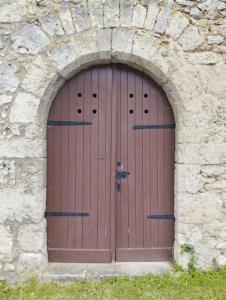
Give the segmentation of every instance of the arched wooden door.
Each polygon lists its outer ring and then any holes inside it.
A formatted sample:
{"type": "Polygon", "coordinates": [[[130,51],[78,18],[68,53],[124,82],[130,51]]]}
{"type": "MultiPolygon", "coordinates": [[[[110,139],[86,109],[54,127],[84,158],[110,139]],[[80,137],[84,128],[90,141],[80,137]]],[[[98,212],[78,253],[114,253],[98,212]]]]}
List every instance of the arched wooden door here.
{"type": "Polygon", "coordinates": [[[162,89],[148,77],[142,73],[123,65],[107,65],[95,66],[83,71],[65,83],[54,100],[49,113],[47,134],[48,152],[47,203],[46,217],[47,221],[48,249],[49,261],[68,262],[100,262],[123,261],[157,261],[168,260],[172,252],[174,237],[174,132],[175,127],[173,113],[169,103],[162,89]]]}

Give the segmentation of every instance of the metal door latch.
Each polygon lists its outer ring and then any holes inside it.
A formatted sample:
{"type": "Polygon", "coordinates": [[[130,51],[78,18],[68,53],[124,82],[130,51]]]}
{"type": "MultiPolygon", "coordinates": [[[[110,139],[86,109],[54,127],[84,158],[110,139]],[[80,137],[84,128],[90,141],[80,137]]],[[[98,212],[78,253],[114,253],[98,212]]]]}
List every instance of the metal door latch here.
{"type": "Polygon", "coordinates": [[[123,169],[123,165],[122,167],[121,162],[117,162],[116,177],[116,182],[117,190],[120,191],[121,187],[121,179],[126,179],[130,173],[124,170],[123,169]]]}

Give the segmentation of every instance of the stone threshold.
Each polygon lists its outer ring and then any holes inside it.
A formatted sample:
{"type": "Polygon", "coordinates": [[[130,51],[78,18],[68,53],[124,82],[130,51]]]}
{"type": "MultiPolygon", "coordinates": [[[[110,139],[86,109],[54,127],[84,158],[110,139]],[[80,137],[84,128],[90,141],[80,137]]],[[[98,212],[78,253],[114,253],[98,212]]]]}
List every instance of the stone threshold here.
{"type": "Polygon", "coordinates": [[[148,273],[157,274],[162,274],[170,271],[171,267],[169,262],[114,262],[112,263],[49,263],[47,270],[43,273],[43,281],[67,281],[76,280],[99,279],[104,277],[129,275],[127,276],[143,275],[148,273]]]}

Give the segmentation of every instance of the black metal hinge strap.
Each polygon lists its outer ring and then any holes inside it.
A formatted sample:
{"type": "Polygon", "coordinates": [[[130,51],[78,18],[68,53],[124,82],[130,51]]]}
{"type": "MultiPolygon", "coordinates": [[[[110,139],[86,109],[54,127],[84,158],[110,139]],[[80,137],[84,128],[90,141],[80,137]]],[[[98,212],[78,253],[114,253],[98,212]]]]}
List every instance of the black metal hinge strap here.
{"type": "Polygon", "coordinates": [[[151,214],[146,217],[149,219],[170,219],[174,220],[175,218],[173,214],[151,214]]]}
{"type": "Polygon", "coordinates": [[[63,211],[65,212],[53,211],[47,211],[46,213],[45,211],[45,216],[68,216],[81,217],[85,217],[90,215],[90,213],[86,212],[78,212],[72,211],[74,212],[69,212],[63,211]]]}
{"type": "Polygon", "coordinates": [[[47,126],[76,126],[91,125],[92,123],[93,122],[83,121],[74,121],[58,120],[48,120],[47,122],[47,126]]]}
{"type": "Polygon", "coordinates": [[[138,125],[134,125],[133,128],[134,129],[161,129],[170,128],[172,129],[176,127],[176,125],[174,124],[155,124],[151,125],[147,124],[148,125],[142,124],[138,125]]]}

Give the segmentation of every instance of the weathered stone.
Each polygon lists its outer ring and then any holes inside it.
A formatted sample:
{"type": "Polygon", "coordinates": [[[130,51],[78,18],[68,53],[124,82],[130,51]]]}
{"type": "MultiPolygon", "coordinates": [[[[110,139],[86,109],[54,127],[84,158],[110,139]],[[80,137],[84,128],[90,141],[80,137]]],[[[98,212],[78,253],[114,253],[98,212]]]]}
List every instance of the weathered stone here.
{"type": "Polygon", "coordinates": [[[49,39],[48,38],[36,25],[31,24],[27,25],[26,25],[19,30],[12,38],[13,42],[13,48],[16,52],[24,54],[36,54],[42,51],[46,48],[49,43],[49,39]]]}
{"type": "Polygon", "coordinates": [[[43,221],[42,223],[38,224],[31,224],[21,225],[19,229],[17,238],[19,246],[20,246],[22,250],[33,252],[37,252],[42,251],[42,250],[45,246],[46,239],[45,238],[46,236],[45,232],[46,226],[46,222],[43,221]]]}
{"type": "Polygon", "coordinates": [[[167,27],[166,34],[170,35],[174,40],[178,39],[182,33],[189,24],[189,20],[185,17],[184,16],[184,15],[180,13],[175,13],[170,19],[169,26],[167,27]]]}
{"type": "Polygon", "coordinates": [[[207,37],[208,43],[209,45],[214,44],[219,44],[223,43],[224,39],[225,38],[219,35],[215,36],[209,36],[207,37]]]}
{"type": "Polygon", "coordinates": [[[13,237],[11,232],[10,231],[10,227],[8,226],[0,225],[0,259],[4,261],[10,261],[12,258],[13,237]]]}
{"type": "MultiPolygon", "coordinates": [[[[41,221],[43,217],[44,213],[45,207],[44,203],[42,203],[41,198],[45,192],[40,190],[36,191],[37,195],[34,195],[34,190],[29,193],[23,192],[19,190],[11,190],[6,191],[0,190],[1,202],[0,219],[0,223],[7,221],[5,220],[20,222],[28,220],[37,223],[41,221]]],[[[0,252],[1,254],[1,249],[0,252]]]]}
{"type": "Polygon", "coordinates": [[[57,46],[57,47],[51,50],[48,54],[50,60],[53,61],[54,65],[56,66],[58,70],[62,70],[63,69],[68,65],[76,60],[77,56],[77,54],[75,49],[75,45],[72,43],[62,43],[58,45],[57,46]]]}
{"type": "Polygon", "coordinates": [[[103,14],[103,5],[102,0],[88,0],[88,10],[91,22],[91,25],[92,27],[103,28],[104,23],[103,14]]]}
{"type": "Polygon", "coordinates": [[[16,175],[15,170],[15,163],[14,161],[6,160],[0,160],[0,185],[7,185],[9,186],[15,184],[15,179],[16,175]]]}
{"type": "Polygon", "coordinates": [[[221,55],[208,51],[206,52],[194,53],[190,53],[186,55],[186,59],[192,64],[197,65],[197,64],[206,65],[212,65],[217,63],[222,60],[222,59],[221,55]]]}
{"type": "Polygon", "coordinates": [[[158,49],[159,45],[158,39],[151,34],[149,33],[147,33],[141,30],[141,31],[136,32],[136,33],[134,36],[133,46],[132,53],[135,55],[148,59],[154,55],[158,49]]]}
{"type": "Polygon", "coordinates": [[[120,52],[131,53],[132,47],[133,33],[130,31],[126,29],[114,29],[112,32],[112,51],[115,52],[115,51],[120,52]]]}
{"type": "Polygon", "coordinates": [[[59,12],[59,18],[60,20],[65,33],[68,35],[74,34],[75,33],[75,29],[74,27],[71,13],[68,7],[63,5],[62,4],[61,10],[59,12]]]}
{"type": "Polygon", "coordinates": [[[155,23],[160,10],[159,6],[154,2],[151,2],[148,6],[148,10],[147,15],[144,26],[147,29],[151,30],[155,27],[154,26],[155,23]]]}
{"type": "Polygon", "coordinates": [[[15,271],[15,266],[12,264],[6,264],[4,267],[4,271],[6,272],[15,271]]]}
{"type": "Polygon", "coordinates": [[[41,253],[24,253],[20,254],[18,262],[16,269],[17,274],[22,278],[25,279],[31,278],[33,276],[40,276],[42,271],[47,267],[47,262],[48,264],[46,257],[41,253]]]}
{"type": "Polygon", "coordinates": [[[7,61],[0,61],[0,93],[13,92],[15,92],[19,84],[19,80],[15,73],[16,73],[17,69],[17,68],[13,62],[7,61]]]}
{"type": "Polygon", "coordinates": [[[188,51],[192,51],[196,49],[201,46],[204,42],[204,40],[203,36],[201,36],[198,29],[192,25],[191,25],[185,29],[178,41],[179,41],[180,45],[182,46],[183,50],[188,51]]]}
{"type": "Polygon", "coordinates": [[[193,5],[193,2],[188,0],[176,0],[177,3],[183,6],[189,6],[189,7],[193,5]]]}
{"type": "Polygon", "coordinates": [[[225,26],[221,26],[219,29],[220,33],[223,37],[226,37],[226,24],[225,26]]]}
{"type": "Polygon", "coordinates": [[[0,95],[0,106],[2,106],[2,105],[10,103],[12,100],[12,96],[2,95],[0,95]]]}
{"type": "Polygon", "coordinates": [[[167,25],[168,19],[170,15],[171,11],[168,7],[164,8],[160,11],[160,12],[157,18],[157,20],[154,27],[154,31],[157,33],[163,34],[165,31],[167,25]]]}
{"type": "Polygon", "coordinates": [[[111,29],[101,29],[103,30],[98,31],[97,35],[97,39],[98,49],[101,56],[102,58],[103,52],[107,52],[108,57],[111,53],[112,47],[112,34],[111,29]]]}
{"type": "Polygon", "coordinates": [[[132,26],[134,27],[143,28],[146,15],[146,8],[143,6],[139,4],[137,4],[134,8],[133,13],[132,26]]]}
{"type": "Polygon", "coordinates": [[[130,27],[132,26],[133,10],[133,2],[132,4],[131,0],[121,0],[120,3],[120,26],[123,27],[130,27]]]}
{"type": "Polygon", "coordinates": [[[5,0],[1,0],[0,7],[0,23],[12,23],[22,21],[22,19],[26,16],[27,12],[27,1],[25,0],[13,0],[15,1],[9,0],[11,1],[5,0]]]}
{"type": "Polygon", "coordinates": [[[10,118],[11,122],[28,123],[33,121],[37,113],[38,104],[38,100],[32,95],[27,93],[19,93],[14,102],[13,103],[10,115],[10,118]]]}
{"type": "Polygon", "coordinates": [[[226,259],[225,255],[221,255],[216,258],[216,262],[218,266],[222,266],[226,265],[226,259]]]}
{"type": "Polygon", "coordinates": [[[198,19],[203,15],[202,11],[200,11],[197,7],[193,7],[192,9],[191,7],[190,13],[189,13],[191,17],[193,17],[198,19]]]}
{"type": "Polygon", "coordinates": [[[82,1],[82,2],[76,4],[72,4],[72,15],[74,23],[75,30],[78,32],[89,29],[90,26],[89,21],[87,10],[87,5],[86,1],[82,1]]]}
{"type": "Polygon", "coordinates": [[[104,3],[104,27],[118,27],[119,25],[119,0],[105,0],[104,3]]]}
{"type": "Polygon", "coordinates": [[[58,14],[50,12],[52,13],[47,14],[49,15],[44,16],[39,20],[42,26],[43,30],[51,36],[56,35],[63,35],[64,33],[64,31],[58,18],[58,14]]]}
{"type": "Polygon", "coordinates": [[[21,83],[22,88],[27,92],[31,93],[38,96],[44,95],[43,94],[47,87],[47,82],[50,77],[55,75],[55,68],[53,68],[52,64],[51,66],[45,57],[39,56],[33,61],[32,65],[30,62],[25,68],[26,68],[26,74],[24,78],[21,83]]]}

